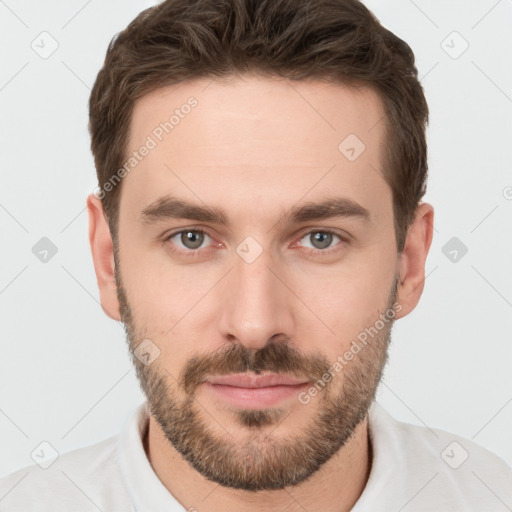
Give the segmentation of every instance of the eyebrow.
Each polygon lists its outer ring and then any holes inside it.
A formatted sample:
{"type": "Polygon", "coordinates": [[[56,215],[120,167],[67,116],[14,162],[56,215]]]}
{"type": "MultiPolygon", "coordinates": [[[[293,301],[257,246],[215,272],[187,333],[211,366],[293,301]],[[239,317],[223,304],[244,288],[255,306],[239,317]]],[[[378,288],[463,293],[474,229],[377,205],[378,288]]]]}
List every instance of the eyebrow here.
{"type": "MultiPolygon", "coordinates": [[[[204,205],[198,205],[167,195],[158,199],[142,209],[139,215],[139,223],[148,224],[167,219],[188,219],[200,222],[207,222],[229,227],[228,216],[220,209],[204,205]]],[[[310,202],[292,207],[289,211],[282,214],[276,224],[283,222],[295,223],[339,217],[344,218],[354,218],[359,219],[367,223],[372,221],[370,211],[358,203],[348,198],[338,197],[332,197],[319,202],[310,202]]]]}

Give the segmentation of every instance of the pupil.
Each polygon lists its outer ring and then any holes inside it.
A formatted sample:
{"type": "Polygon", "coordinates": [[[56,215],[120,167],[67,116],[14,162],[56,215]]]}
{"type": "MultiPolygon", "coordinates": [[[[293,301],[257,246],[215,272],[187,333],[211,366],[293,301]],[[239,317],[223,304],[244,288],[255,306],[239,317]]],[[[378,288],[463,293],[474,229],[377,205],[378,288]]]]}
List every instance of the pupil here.
{"type": "Polygon", "coordinates": [[[332,240],[332,235],[328,233],[320,232],[316,232],[314,235],[313,239],[314,241],[313,245],[317,248],[321,249],[325,248],[329,246],[332,240]]]}
{"type": "Polygon", "coordinates": [[[201,233],[190,231],[182,233],[181,238],[182,243],[187,247],[193,249],[200,247],[203,241],[204,235],[201,233]]]}

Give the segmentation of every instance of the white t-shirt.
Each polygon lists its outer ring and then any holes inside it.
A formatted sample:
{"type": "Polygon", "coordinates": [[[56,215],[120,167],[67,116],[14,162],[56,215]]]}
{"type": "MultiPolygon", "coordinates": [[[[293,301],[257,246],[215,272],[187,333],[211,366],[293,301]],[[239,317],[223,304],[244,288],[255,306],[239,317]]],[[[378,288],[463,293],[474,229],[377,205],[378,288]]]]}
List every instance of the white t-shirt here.
{"type": "MultiPolygon", "coordinates": [[[[477,444],[453,434],[397,421],[378,403],[374,402],[369,413],[369,429],[373,453],[372,467],[367,485],[352,511],[357,512],[416,511],[428,512],[453,511],[504,512],[512,510],[512,469],[500,458],[477,444]]],[[[186,510],[164,486],[152,468],[142,445],[142,436],[149,420],[145,401],[137,407],[120,435],[112,437],[92,446],[78,449],[59,456],[46,470],[36,464],[17,471],[0,480],[0,512],[129,512],[182,512],[186,510]]]]}

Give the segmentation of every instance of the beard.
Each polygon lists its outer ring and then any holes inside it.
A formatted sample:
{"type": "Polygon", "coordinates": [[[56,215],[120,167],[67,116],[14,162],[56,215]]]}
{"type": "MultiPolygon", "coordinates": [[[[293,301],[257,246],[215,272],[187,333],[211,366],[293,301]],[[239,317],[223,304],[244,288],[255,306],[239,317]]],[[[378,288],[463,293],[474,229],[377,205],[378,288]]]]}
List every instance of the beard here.
{"type": "MultiPolygon", "coordinates": [[[[301,483],[315,473],[351,439],[356,428],[367,416],[388,359],[388,349],[393,321],[384,322],[384,326],[343,368],[338,377],[334,376],[306,407],[316,407],[304,426],[297,430],[297,434],[280,438],[272,434],[291,412],[284,408],[250,409],[237,408],[231,412],[233,418],[244,430],[238,441],[222,427],[224,436],[211,429],[216,420],[204,411],[196,396],[197,389],[208,375],[222,375],[251,371],[257,373],[264,371],[305,377],[315,383],[335,364],[322,355],[305,354],[285,342],[272,339],[261,349],[249,350],[242,344],[231,344],[207,355],[197,355],[186,362],[177,380],[157,364],[146,365],[133,355],[137,345],[145,338],[134,320],[121,279],[119,263],[115,253],[117,292],[130,353],[142,391],[146,397],[149,410],[172,447],[202,476],[225,487],[255,492],[281,489],[301,483]]],[[[397,296],[398,279],[396,275],[385,311],[391,309],[397,296]]]]}

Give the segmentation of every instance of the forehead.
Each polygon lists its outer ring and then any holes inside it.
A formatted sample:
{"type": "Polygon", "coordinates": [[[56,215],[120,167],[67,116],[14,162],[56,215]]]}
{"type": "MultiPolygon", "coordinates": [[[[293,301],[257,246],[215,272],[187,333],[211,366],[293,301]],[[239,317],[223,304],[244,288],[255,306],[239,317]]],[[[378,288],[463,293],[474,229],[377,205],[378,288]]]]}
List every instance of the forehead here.
{"type": "Polygon", "coordinates": [[[216,80],[206,79],[189,81],[156,90],[137,101],[132,114],[127,156],[138,154],[124,179],[120,205],[139,211],[146,205],[167,193],[220,206],[223,202],[241,208],[254,200],[266,211],[295,203],[307,194],[309,200],[335,191],[369,205],[381,197],[385,208],[385,201],[390,199],[390,190],[382,176],[382,150],[384,142],[384,111],[378,95],[368,87],[356,88],[312,80],[298,81],[252,76],[216,80]]]}

